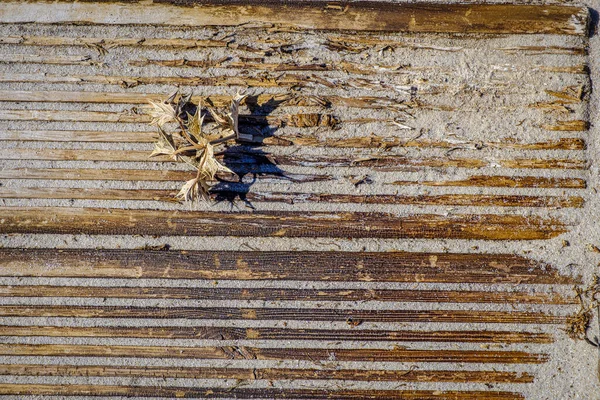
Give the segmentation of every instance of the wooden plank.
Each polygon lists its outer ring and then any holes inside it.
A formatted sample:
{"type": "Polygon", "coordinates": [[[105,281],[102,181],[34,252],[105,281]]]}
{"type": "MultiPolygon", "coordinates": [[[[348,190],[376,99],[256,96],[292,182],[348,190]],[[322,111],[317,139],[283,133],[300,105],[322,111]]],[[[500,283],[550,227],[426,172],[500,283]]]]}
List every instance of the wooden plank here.
{"type": "Polygon", "coordinates": [[[90,55],[68,56],[54,56],[42,55],[20,54],[9,54],[3,53],[2,58],[0,58],[0,63],[23,63],[27,64],[32,63],[36,64],[57,65],[83,65],[90,66],[92,65],[99,66],[103,63],[93,60],[90,55]]]}
{"type": "Polygon", "coordinates": [[[484,291],[424,290],[344,289],[300,289],[278,288],[210,288],[186,287],[140,287],[72,286],[25,285],[0,286],[0,297],[28,297],[107,298],[158,299],[213,300],[243,300],[314,301],[363,301],[408,302],[460,303],[541,304],[577,304],[575,297],[571,298],[552,292],[547,293],[520,291],[484,291]]]}
{"type": "MultiPolygon", "coordinates": [[[[190,171],[164,170],[156,170],[146,169],[142,170],[128,169],[72,169],[50,168],[17,168],[13,169],[0,169],[0,178],[5,179],[30,179],[53,180],[97,180],[120,181],[185,181],[190,179],[190,171]]],[[[284,172],[265,172],[258,170],[254,171],[250,170],[249,174],[256,175],[251,177],[244,177],[241,183],[247,183],[255,179],[259,182],[272,180],[277,181],[287,181],[293,183],[301,183],[331,181],[335,179],[328,174],[296,174],[284,172]]]]}
{"type": "MultiPolygon", "coordinates": [[[[531,150],[586,150],[585,140],[581,138],[560,138],[531,143],[532,142],[513,142],[509,141],[491,142],[463,142],[421,139],[417,140],[410,140],[394,137],[384,137],[372,135],[349,138],[320,138],[310,135],[297,136],[293,135],[278,135],[264,138],[261,143],[271,146],[296,146],[311,147],[388,149],[399,147],[434,148],[452,149],[463,145],[465,149],[482,148],[531,150]]],[[[67,130],[58,131],[54,130],[32,131],[10,130],[2,130],[0,134],[0,140],[11,141],[38,141],[61,142],[118,142],[141,143],[156,142],[158,133],[154,132],[89,131],[67,130]]]]}
{"type": "Polygon", "coordinates": [[[0,131],[0,140],[7,141],[38,141],[61,142],[115,142],[138,143],[151,143],[157,141],[159,135],[155,132],[129,132],[107,131],[84,131],[62,130],[41,130],[31,131],[9,130],[0,131]]]}
{"type": "Polygon", "coordinates": [[[302,252],[208,251],[162,251],[140,250],[31,249],[25,250],[2,248],[0,252],[0,275],[5,276],[116,278],[198,279],[217,280],[288,280],[414,282],[514,283],[541,284],[581,284],[581,278],[564,276],[551,266],[520,256],[509,254],[414,253],[402,252],[367,253],[363,252],[302,252]]]}
{"type": "Polygon", "coordinates": [[[499,34],[504,33],[536,33],[586,35],[589,15],[588,8],[558,5],[462,4],[437,5],[424,3],[396,4],[385,4],[369,2],[348,3],[343,6],[309,2],[304,3],[272,2],[213,2],[184,7],[177,7],[163,3],[142,4],[138,3],[103,3],[99,4],[37,1],[26,4],[14,1],[7,1],[2,4],[3,11],[0,23],[58,23],[81,22],[97,24],[137,24],[142,13],[146,16],[145,23],[151,25],[234,26],[252,23],[280,24],[297,26],[306,29],[422,32],[499,34]],[[299,21],[298,15],[304,16],[299,21]]]}
{"type": "Polygon", "coordinates": [[[554,131],[587,131],[591,125],[588,121],[580,120],[566,120],[564,121],[557,121],[554,125],[550,124],[546,124],[542,125],[542,128],[547,130],[554,131]]]}
{"type": "MultiPolygon", "coordinates": [[[[250,95],[241,101],[242,105],[259,107],[275,103],[279,107],[293,106],[316,107],[325,107],[338,106],[354,108],[379,108],[383,106],[390,106],[410,108],[418,108],[422,105],[412,102],[385,97],[367,96],[346,97],[337,95],[307,95],[299,93],[280,93],[272,94],[250,95]]],[[[148,100],[164,100],[170,93],[95,92],[87,91],[34,91],[0,90],[0,101],[15,102],[78,103],[137,104],[147,104],[148,100]]],[[[214,95],[204,96],[194,95],[190,100],[195,103],[212,104],[216,107],[226,107],[230,104],[232,97],[227,95],[214,95]]],[[[432,94],[431,90],[421,86],[419,93],[423,95],[432,94]]],[[[494,86],[495,91],[503,93],[502,86],[494,86]]],[[[444,87],[436,87],[434,94],[444,87]]]]}
{"type": "Polygon", "coordinates": [[[228,379],[251,380],[329,380],[366,381],[427,382],[449,382],[464,383],[468,382],[489,383],[533,383],[533,375],[525,372],[506,372],[485,370],[481,371],[457,370],[453,371],[445,370],[377,370],[343,369],[333,370],[311,369],[269,368],[228,368],[176,367],[178,368],[147,366],[140,367],[132,366],[55,365],[30,364],[0,364],[0,375],[32,376],[125,377],[144,377],[170,379],[228,379]]]}
{"type": "Polygon", "coordinates": [[[8,36],[0,37],[0,44],[8,44],[24,46],[77,46],[90,47],[101,46],[102,48],[109,49],[117,47],[154,47],[186,49],[207,48],[215,48],[228,47],[232,42],[224,40],[211,40],[171,38],[102,38],[80,37],[52,36],[20,35],[16,36],[8,36]]]}
{"type": "MultiPolygon", "coordinates": [[[[432,157],[414,158],[400,155],[359,157],[311,156],[271,155],[268,160],[264,154],[248,152],[230,152],[225,155],[218,156],[219,161],[226,159],[226,165],[273,165],[271,164],[308,167],[337,167],[341,168],[358,167],[369,167],[384,171],[401,171],[409,167],[460,168],[469,168],[474,169],[499,165],[505,168],[542,169],[567,169],[582,170],[587,168],[587,161],[579,159],[556,159],[536,158],[528,159],[524,158],[491,160],[471,158],[447,157],[432,157]]],[[[169,158],[165,156],[149,158],[149,152],[137,150],[53,149],[9,148],[0,150],[0,159],[7,160],[88,161],[158,162],[174,162],[169,158]]]]}
{"type": "MultiPolygon", "coordinates": [[[[238,194],[246,201],[267,202],[280,202],[294,204],[310,202],[329,203],[388,204],[408,205],[412,204],[421,205],[491,206],[510,207],[542,207],[581,208],[584,202],[583,198],[579,196],[562,197],[558,196],[487,195],[450,194],[444,195],[421,195],[415,196],[393,195],[361,195],[339,194],[323,194],[288,192],[254,192],[238,194]]],[[[85,199],[108,200],[151,200],[171,202],[177,202],[176,191],[170,190],[146,189],[107,189],[85,188],[32,187],[5,188],[0,186],[0,198],[43,199],[85,199]]],[[[220,199],[235,196],[235,192],[229,191],[213,191],[211,198],[216,201],[220,199]]]]}
{"type": "Polygon", "coordinates": [[[223,307],[144,307],[122,306],[89,306],[17,305],[0,306],[0,317],[53,317],[142,319],[199,319],[232,320],[266,320],[335,321],[345,321],[354,325],[366,322],[387,322],[391,323],[410,322],[421,322],[515,324],[565,324],[565,317],[540,312],[461,310],[365,310],[310,308],[245,308],[223,307]]]}
{"type": "MultiPolygon", "coordinates": [[[[227,47],[231,50],[253,51],[258,53],[268,51],[271,47],[264,49],[256,49],[237,44],[233,41],[205,39],[159,38],[138,37],[116,38],[48,36],[24,35],[16,36],[0,36],[0,44],[10,44],[24,46],[68,46],[95,47],[107,50],[119,47],[154,47],[174,49],[190,49],[227,47]]],[[[444,52],[457,52],[465,49],[456,45],[451,47],[376,38],[366,36],[331,34],[327,36],[327,40],[330,45],[341,42],[345,44],[388,46],[394,48],[406,48],[414,50],[430,50],[444,52]]],[[[588,55],[586,47],[572,46],[530,46],[499,47],[494,49],[509,54],[536,55],[551,54],[588,55]]]]}
{"type": "MultiPolygon", "coordinates": [[[[420,98],[418,102],[379,96],[365,96],[347,97],[336,95],[307,95],[300,93],[283,93],[267,94],[251,95],[242,100],[241,104],[251,107],[259,107],[276,104],[278,108],[287,107],[339,107],[377,109],[390,106],[396,109],[425,109],[461,111],[449,105],[429,105],[420,98]]],[[[164,100],[170,93],[106,92],[78,91],[34,91],[0,90],[0,102],[33,102],[56,103],[85,103],[128,104],[134,105],[141,104],[147,104],[148,100],[164,100]]],[[[227,107],[231,101],[231,96],[225,95],[213,95],[205,96],[195,95],[190,99],[195,103],[212,104],[216,107],[227,107]]],[[[419,94],[425,98],[441,94],[449,90],[460,91],[460,87],[450,87],[446,85],[419,85],[419,94]]],[[[515,94],[507,90],[506,85],[492,85],[488,83],[485,88],[480,89],[484,94],[486,89],[492,91],[497,95],[502,94],[506,95],[515,94]]],[[[545,90],[542,94],[570,96],[560,101],[575,102],[581,102],[580,98],[573,100],[573,94],[557,91],[545,90]]],[[[517,97],[517,104],[521,105],[521,99],[517,97]]],[[[530,89],[535,93],[535,89],[530,89]]]]}
{"type": "MultiPolygon", "coordinates": [[[[263,139],[263,143],[270,146],[291,146],[345,148],[365,148],[388,149],[398,147],[437,148],[444,148],[451,149],[459,147],[467,149],[480,148],[531,150],[582,150],[586,148],[585,140],[580,138],[562,138],[536,142],[513,142],[509,141],[493,142],[462,142],[438,140],[429,140],[425,139],[413,140],[394,137],[382,137],[373,135],[348,138],[327,138],[323,139],[312,136],[277,135],[263,139]]],[[[9,133],[0,132],[0,140],[9,133]]]]}
{"type": "Polygon", "coordinates": [[[112,386],[75,384],[65,385],[31,384],[14,384],[2,383],[0,387],[0,395],[75,396],[101,396],[191,398],[229,398],[244,399],[267,398],[271,399],[278,398],[321,400],[334,398],[341,400],[384,399],[429,400],[471,400],[475,398],[483,400],[515,400],[524,399],[523,395],[511,392],[491,391],[462,391],[416,390],[411,391],[397,390],[342,390],[320,389],[287,389],[261,388],[253,389],[234,387],[184,387],[162,386],[158,387],[144,386],[112,386]]]}
{"type": "MultiPolygon", "coordinates": [[[[113,169],[22,168],[0,169],[0,179],[78,180],[137,181],[184,181],[189,179],[189,171],[159,170],[113,169]]],[[[558,188],[583,189],[587,187],[585,180],[580,178],[564,178],[525,176],[495,176],[475,175],[464,179],[440,181],[395,181],[388,184],[404,186],[413,185],[438,186],[449,186],[502,187],[511,187],[558,188]]],[[[265,172],[256,177],[259,181],[266,178],[286,180],[298,183],[334,180],[330,175],[309,175],[285,173],[285,177],[271,174],[265,172]]]]}
{"type": "Polygon", "coordinates": [[[328,361],[333,355],[337,361],[405,362],[467,363],[540,364],[548,361],[548,355],[519,351],[471,350],[449,350],[443,349],[429,350],[407,349],[397,346],[391,349],[362,349],[358,348],[346,349],[304,348],[262,348],[243,346],[200,347],[181,346],[89,345],[65,344],[25,344],[11,343],[9,344],[0,344],[0,354],[8,356],[77,357],[113,357],[175,359],[212,359],[271,360],[293,360],[328,361]]]}
{"type": "MultiPolygon", "coordinates": [[[[126,112],[82,111],[44,110],[0,110],[0,120],[25,121],[58,121],[81,122],[103,122],[126,123],[149,123],[152,119],[148,114],[137,114],[126,112]]],[[[240,115],[239,120],[241,124],[267,125],[281,127],[285,126],[301,128],[312,127],[333,127],[339,122],[337,118],[330,114],[308,113],[302,114],[278,115],[240,115]]],[[[210,121],[210,116],[206,118],[210,121]]]]}
{"type": "Polygon", "coordinates": [[[553,238],[568,231],[569,227],[557,219],[528,216],[483,214],[477,215],[467,214],[447,215],[421,214],[405,216],[384,213],[344,212],[233,212],[139,210],[63,207],[5,207],[0,210],[0,233],[89,234],[121,234],[209,236],[266,237],[397,238],[427,238],[509,240],[533,240],[553,238]]]}
{"type": "Polygon", "coordinates": [[[385,341],[430,342],[497,343],[550,343],[554,342],[553,335],[531,332],[489,331],[383,331],[361,330],[355,329],[347,330],[289,329],[267,328],[239,328],[217,327],[105,327],[9,326],[1,325],[0,330],[3,336],[12,336],[27,337],[36,336],[59,337],[103,337],[177,339],[240,340],[311,340],[334,341],[385,341]]]}
{"type": "Polygon", "coordinates": [[[0,325],[0,335],[5,336],[32,337],[36,336],[53,337],[84,337],[168,339],[225,340],[298,340],[345,341],[417,342],[454,343],[554,343],[553,335],[544,333],[520,331],[454,331],[438,330],[434,331],[400,330],[387,331],[383,330],[346,329],[335,330],[315,329],[248,328],[203,326],[160,326],[138,327],[106,326],[94,327],[50,326],[28,326],[22,325],[14,326],[0,325]]]}
{"type": "MultiPolygon", "coordinates": [[[[178,76],[144,76],[122,75],[88,75],[77,74],[65,75],[32,73],[28,74],[10,73],[0,73],[0,82],[7,83],[76,84],[117,85],[127,89],[142,85],[174,85],[186,88],[196,88],[200,86],[207,86],[226,87],[235,86],[243,88],[255,87],[266,88],[329,88],[342,89],[352,87],[372,90],[379,93],[391,90],[389,85],[377,77],[349,76],[342,81],[338,79],[309,73],[268,73],[238,76],[225,75],[184,77],[178,76]]],[[[556,74],[579,75],[587,75],[590,69],[584,64],[567,67],[530,67],[516,72],[531,73],[533,69],[540,73],[556,76],[556,74]]],[[[449,85],[443,80],[431,82],[418,90],[421,95],[433,94],[441,94],[445,88],[456,89],[456,85],[449,85]]],[[[353,104],[364,104],[360,97],[354,102],[339,97],[340,103],[353,104]]],[[[501,93],[506,91],[514,93],[517,89],[513,87],[493,87],[494,91],[499,88],[501,93]]],[[[478,81],[482,86],[488,82],[478,81]]],[[[503,65],[497,68],[503,71],[503,65]]],[[[510,77],[514,80],[514,71],[510,77]]],[[[400,91],[408,92],[408,88],[400,91]]]]}
{"type": "Polygon", "coordinates": [[[465,179],[429,181],[421,180],[417,182],[413,181],[396,181],[390,184],[403,186],[410,185],[439,186],[464,187],[474,186],[477,187],[498,187],[521,188],[531,187],[534,188],[561,188],[584,189],[587,187],[587,183],[584,179],[578,178],[534,177],[536,176],[497,176],[473,175],[465,179]]]}

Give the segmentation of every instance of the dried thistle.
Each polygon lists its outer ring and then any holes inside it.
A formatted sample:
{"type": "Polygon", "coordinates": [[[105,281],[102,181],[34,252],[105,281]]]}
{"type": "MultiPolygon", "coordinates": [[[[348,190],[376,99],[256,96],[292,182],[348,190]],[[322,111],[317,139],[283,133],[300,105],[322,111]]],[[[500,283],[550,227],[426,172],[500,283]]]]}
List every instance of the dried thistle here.
{"type": "Polygon", "coordinates": [[[234,140],[239,139],[238,119],[239,105],[246,96],[238,93],[233,97],[229,112],[223,113],[211,108],[208,111],[216,123],[218,132],[214,133],[203,129],[205,114],[202,113],[202,102],[195,106],[191,101],[191,94],[183,95],[176,92],[160,103],[150,100],[146,113],[152,117],[150,124],[158,128],[159,137],[150,156],[168,156],[175,161],[185,162],[197,170],[196,177],[186,182],[176,196],[179,201],[194,202],[201,198],[208,201],[209,197],[210,184],[219,172],[235,174],[232,170],[221,164],[215,157],[215,146],[234,140]],[[176,129],[170,131],[165,128],[173,123],[177,124],[176,129]],[[187,110],[195,107],[195,111],[192,115],[187,110]]]}
{"type": "MultiPolygon", "coordinates": [[[[599,301],[596,297],[600,291],[600,278],[595,276],[588,287],[584,289],[577,287],[574,288],[576,294],[576,298],[579,304],[579,310],[566,318],[566,332],[569,337],[575,340],[585,340],[590,342],[587,333],[590,323],[593,318],[593,309],[599,307],[599,301]]],[[[593,342],[591,343],[598,346],[593,342]]]]}

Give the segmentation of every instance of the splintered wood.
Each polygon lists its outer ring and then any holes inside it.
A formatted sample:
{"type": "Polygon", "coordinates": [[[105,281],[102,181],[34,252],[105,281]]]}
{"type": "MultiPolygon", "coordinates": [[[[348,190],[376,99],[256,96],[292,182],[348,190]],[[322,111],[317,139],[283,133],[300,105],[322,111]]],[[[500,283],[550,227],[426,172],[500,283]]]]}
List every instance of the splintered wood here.
{"type": "MultiPolygon", "coordinates": [[[[0,221],[0,395],[196,398],[391,399],[534,399],[567,352],[564,325],[578,305],[569,289],[585,283],[580,270],[567,268],[544,246],[565,247],[570,234],[579,228],[589,195],[586,155],[590,90],[586,8],[558,5],[472,5],[242,2],[194,5],[185,1],[127,2],[0,2],[0,221]],[[156,137],[141,106],[167,97],[177,89],[209,107],[227,107],[237,91],[247,94],[239,113],[240,131],[261,140],[228,146],[215,157],[239,176],[219,176],[210,193],[212,203],[180,204],[174,195],[196,173],[166,157],[149,158],[156,137]]],[[[550,384],[572,380],[566,366],[550,384]]]]}

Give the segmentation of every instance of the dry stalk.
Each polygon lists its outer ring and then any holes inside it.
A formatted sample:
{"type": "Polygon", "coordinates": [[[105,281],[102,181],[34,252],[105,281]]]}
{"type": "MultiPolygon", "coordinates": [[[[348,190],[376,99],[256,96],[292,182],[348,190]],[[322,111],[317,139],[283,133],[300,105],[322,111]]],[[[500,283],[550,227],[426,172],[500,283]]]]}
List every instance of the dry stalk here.
{"type": "Polygon", "coordinates": [[[565,330],[568,336],[575,340],[585,340],[597,346],[599,344],[591,342],[591,341],[587,336],[587,331],[593,316],[593,310],[599,306],[599,299],[596,298],[597,294],[600,293],[600,277],[594,276],[593,280],[588,287],[584,289],[577,287],[574,288],[579,305],[579,310],[572,315],[567,317],[567,326],[565,330]]]}
{"type": "Polygon", "coordinates": [[[168,156],[178,162],[184,162],[193,167],[197,170],[196,176],[184,184],[176,197],[179,201],[194,202],[200,199],[209,200],[210,182],[214,181],[217,173],[222,172],[235,174],[232,170],[220,163],[215,157],[215,147],[239,138],[238,117],[240,103],[247,96],[237,93],[232,99],[229,112],[222,112],[212,108],[206,108],[217,125],[208,132],[203,130],[205,114],[202,113],[202,102],[195,106],[191,101],[191,94],[185,95],[175,92],[165,100],[160,102],[150,101],[146,108],[147,112],[152,118],[150,124],[158,128],[159,137],[150,156],[168,156]],[[193,115],[185,110],[196,109],[193,115]]]}

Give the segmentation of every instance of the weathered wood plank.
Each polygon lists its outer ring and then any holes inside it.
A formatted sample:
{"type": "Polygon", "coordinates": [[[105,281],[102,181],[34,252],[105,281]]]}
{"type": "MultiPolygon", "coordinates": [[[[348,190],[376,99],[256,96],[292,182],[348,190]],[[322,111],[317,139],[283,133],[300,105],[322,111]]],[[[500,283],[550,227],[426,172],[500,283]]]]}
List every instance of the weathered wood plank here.
{"type": "Polygon", "coordinates": [[[406,322],[484,323],[499,324],[565,324],[565,317],[540,312],[460,310],[366,310],[309,308],[257,308],[209,307],[144,307],[122,306],[89,306],[17,305],[0,306],[0,317],[57,317],[138,319],[206,319],[229,320],[290,320],[313,321],[348,321],[353,324],[360,324],[364,322],[389,322],[393,323],[406,322]]]}
{"type": "Polygon", "coordinates": [[[434,382],[455,382],[462,383],[469,382],[492,383],[533,383],[533,375],[525,372],[506,372],[485,370],[481,371],[458,370],[454,371],[444,370],[371,370],[349,369],[330,370],[318,369],[262,368],[222,368],[212,367],[208,368],[196,367],[165,367],[145,366],[141,367],[131,366],[58,365],[26,364],[0,364],[0,375],[33,376],[54,376],[139,377],[193,379],[229,379],[252,380],[292,380],[296,379],[313,380],[338,380],[361,381],[434,382]]]}
{"type": "MultiPolygon", "coordinates": [[[[225,75],[184,77],[178,76],[144,76],[122,75],[88,75],[76,74],[66,75],[33,73],[29,74],[9,73],[0,73],[0,82],[7,83],[13,82],[34,83],[79,84],[116,85],[126,88],[130,88],[142,85],[175,85],[185,87],[212,86],[236,86],[244,88],[252,87],[269,88],[334,88],[341,89],[353,87],[373,90],[379,93],[390,90],[390,86],[376,77],[350,76],[341,81],[340,79],[299,72],[279,73],[275,72],[240,76],[225,75]]],[[[556,74],[579,75],[587,75],[590,69],[585,63],[567,67],[558,67],[546,66],[521,68],[520,74],[535,72],[556,76],[556,74]]],[[[444,80],[432,82],[418,91],[421,94],[440,94],[448,86],[444,80]]],[[[350,105],[355,104],[366,104],[360,97],[356,102],[339,97],[340,104],[350,105]]],[[[497,88],[502,92],[516,92],[516,88],[500,88],[494,87],[494,92],[497,88]]],[[[498,66],[496,69],[503,70],[505,66],[498,66]]],[[[408,92],[410,88],[399,91],[408,92]]],[[[451,86],[452,90],[456,89],[456,85],[451,86]]]]}
{"type": "MultiPolygon", "coordinates": [[[[241,101],[242,105],[258,107],[275,104],[279,108],[292,106],[315,107],[322,107],[375,108],[392,107],[396,109],[425,109],[461,111],[449,105],[430,105],[423,100],[430,95],[434,96],[443,93],[451,89],[446,85],[420,85],[419,90],[420,97],[419,102],[378,96],[367,96],[347,97],[336,95],[307,95],[300,93],[285,93],[250,95],[241,101]]],[[[90,91],[34,91],[0,90],[0,102],[84,103],[131,104],[147,104],[148,100],[163,100],[169,93],[94,92],[90,91]]],[[[226,107],[230,104],[231,96],[225,95],[213,95],[205,96],[195,95],[190,99],[195,103],[212,104],[216,107],[226,107]]],[[[570,103],[582,102],[576,97],[579,90],[584,95],[584,87],[580,86],[577,90],[570,86],[567,92],[547,90],[540,93],[555,96],[565,96],[560,100],[570,103]]],[[[479,89],[482,94],[487,90],[493,91],[496,95],[503,94],[516,94],[508,91],[506,85],[493,85],[487,84],[485,88],[479,89]]],[[[460,91],[461,87],[452,87],[453,91],[460,91]]]]}
{"type": "MultiPolygon", "coordinates": [[[[50,168],[16,168],[14,169],[4,169],[0,170],[0,178],[5,179],[26,179],[57,180],[98,180],[121,181],[185,181],[190,179],[190,171],[164,170],[153,170],[149,169],[143,170],[121,169],[72,169],[50,168]]],[[[272,180],[279,181],[285,181],[293,183],[301,183],[331,181],[335,179],[331,176],[326,174],[297,174],[284,172],[280,173],[258,171],[252,171],[248,172],[255,176],[250,177],[244,177],[241,182],[246,183],[255,179],[259,182],[272,180]]]]}
{"type": "Polygon", "coordinates": [[[104,2],[100,4],[38,1],[25,4],[14,1],[7,1],[2,5],[3,11],[0,23],[23,23],[27,22],[52,23],[84,22],[98,24],[137,24],[142,13],[146,16],[145,23],[152,25],[233,26],[252,23],[280,24],[298,26],[306,29],[423,32],[466,33],[485,33],[489,34],[512,33],[545,33],[582,35],[586,33],[589,15],[587,8],[558,5],[465,4],[451,4],[439,5],[423,3],[391,4],[367,2],[348,3],[342,6],[311,2],[299,3],[277,2],[228,3],[222,2],[207,3],[184,7],[178,7],[163,3],[116,3],[104,2]],[[300,21],[298,15],[304,16],[300,21]]]}
{"type": "MultiPolygon", "coordinates": [[[[241,152],[237,153],[229,152],[226,156],[221,155],[217,157],[220,161],[226,158],[227,165],[254,165],[271,164],[308,167],[371,167],[383,171],[400,171],[410,167],[461,168],[469,168],[474,169],[499,165],[506,168],[541,169],[568,169],[581,170],[587,168],[587,161],[579,159],[567,159],[525,158],[492,160],[458,157],[431,157],[415,158],[399,155],[360,157],[308,156],[276,155],[266,159],[264,154],[248,152],[241,152]]],[[[158,162],[174,162],[169,158],[165,156],[149,158],[149,152],[137,150],[101,150],[79,149],[53,149],[12,148],[8,149],[0,149],[0,159],[7,160],[17,160],[90,161],[158,162]]]]}
{"type": "MultiPolygon", "coordinates": [[[[361,195],[339,194],[325,194],[282,192],[253,192],[240,194],[246,201],[267,202],[280,202],[292,204],[311,202],[328,203],[388,204],[408,205],[412,204],[421,205],[491,206],[512,207],[544,207],[579,208],[583,206],[584,200],[579,196],[562,197],[558,196],[487,195],[475,195],[461,194],[408,196],[400,195],[361,195]]],[[[176,191],[170,190],[146,189],[107,189],[85,188],[32,187],[5,188],[0,186],[0,198],[45,199],[85,199],[108,200],[151,200],[171,202],[177,202],[176,191]]],[[[222,197],[230,197],[236,194],[230,191],[213,191],[211,198],[217,201],[222,197]]]]}
{"type": "Polygon", "coordinates": [[[122,234],[210,236],[265,237],[397,238],[437,238],[503,240],[532,240],[553,238],[568,231],[569,227],[557,219],[528,216],[483,214],[447,215],[421,214],[406,216],[397,216],[385,213],[343,212],[232,212],[137,210],[64,207],[4,207],[0,212],[0,233],[91,234],[122,234]]]}
{"type": "Polygon", "coordinates": [[[304,348],[262,348],[243,346],[201,347],[179,346],[91,345],[56,344],[25,344],[11,343],[9,344],[0,344],[0,354],[10,356],[82,357],[110,357],[182,359],[231,359],[254,360],[294,360],[327,361],[333,356],[339,361],[417,362],[456,363],[491,363],[514,364],[540,364],[548,361],[548,355],[519,351],[475,350],[449,350],[443,349],[429,350],[407,349],[397,346],[392,349],[362,349],[358,348],[346,349],[304,348]]]}
{"type": "Polygon", "coordinates": [[[553,335],[539,332],[509,331],[446,331],[438,330],[434,331],[398,330],[390,331],[380,330],[346,329],[342,330],[308,329],[252,328],[215,327],[211,326],[174,326],[124,327],[105,326],[101,327],[43,326],[12,326],[0,325],[0,335],[5,336],[31,337],[36,336],[59,337],[103,337],[173,339],[242,340],[307,340],[330,341],[367,341],[400,342],[436,342],[445,343],[449,342],[466,343],[554,343],[553,335]]]}
{"type": "Polygon", "coordinates": [[[261,388],[253,389],[233,387],[184,387],[162,386],[158,387],[144,386],[118,386],[84,385],[13,384],[3,383],[0,387],[0,395],[96,396],[153,397],[180,398],[225,398],[248,399],[263,398],[324,400],[333,398],[341,400],[386,399],[427,400],[471,400],[475,398],[483,400],[519,400],[525,398],[520,394],[511,392],[491,391],[449,391],[415,390],[411,391],[401,390],[342,390],[320,389],[265,389],[261,388]]]}
{"type": "MultiPolygon", "coordinates": [[[[509,141],[493,142],[462,142],[438,140],[429,140],[425,139],[413,140],[394,137],[382,137],[373,135],[349,138],[327,138],[323,139],[312,136],[277,135],[263,139],[263,143],[270,146],[290,146],[344,148],[369,148],[386,149],[398,147],[437,148],[444,148],[451,149],[464,146],[465,149],[480,148],[531,150],[582,150],[586,148],[585,140],[580,138],[562,138],[537,142],[515,142],[509,141]]],[[[0,132],[0,141],[3,136],[9,134],[0,132]]]]}
{"type": "MultiPolygon", "coordinates": [[[[25,168],[16,168],[12,169],[0,169],[0,179],[81,180],[152,181],[184,181],[189,179],[189,171],[161,170],[110,169],[25,168]]],[[[579,189],[586,189],[586,180],[579,178],[564,178],[525,176],[495,176],[475,175],[466,179],[458,180],[434,181],[395,181],[389,184],[404,186],[410,185],[445,186],[508,187],[560,188],[579,189]]],[[[282,176],[266,173],[260,174],[265,178],[280,179],[299,183],[334,180],[330,175],[318,175],[286,174],[282,176]]],[[[261,180],[261,176],[257,176],[257,180],[261,180]]]]}
{"type": "Polygon", "coordinates": [[[11,54],[3,53],[0,59],[0,63],[29,63],[53,65],[84,65],[88,66],[93,65],[101,65],[101,63],[92,59],[91,56],[86,55],[72,56],[53,56],[43,55],[21,54],[11,54]]]}
{"type": "Polygon", "coordinates": [[[108,131],[84,131],[62,130],[40,130],[32,131],[10,130],[0,131],[0,140],[7,141],[27,141],[72,142],[115,142],[138,143],[149,143],[157,141],[159,135],[155,132],[130,132],[108,131]]]}
{"type": "Polygon", "coordinates": [[[74,286],[18,285],[16,286],[0,286],[0,297],[33,297],[101,298],[164,299],[207,300],[243,300],[314,301],[357,301],[467,303],[561,304],[576,304],[576,299],[563,296],[553,292],[546,293],[521,291],[484,291],[424,290],[346,289],[300,289],[278,288],[215,288],[180,287],[138,287],[74,286]]]}
{"type": "MultiPolygon", "coordinates": [[[[107,122],[130,123],[149,123],[152,119],[148,114],[137,114],[126,112],[82,111],[40,110],[0,110],[0,120],[27,121],[58,121],[81,122],[107,122]]],[[[281,127],[285,126],[302,128],[323,126],[332,127],[339,122],[337,118],[331,114],[305,113],[306,114],[274,115],[240,115],[239,120],[241,124],[248,123],[281,127]]]]}
{"type": "Polygon", "coordinates": [[[546,124],[542,125],[542,128],[547,130],[554,131],[587,131],[591,125],[588,121],[580,120],[566,120],[564,121],[557,121],[554,125],[550,124],[546,124]]]}
{"type": "MultiPolygon", "coordinates": [[[[490,142],[463,142],[421,139],[417,140],[404,139],[395,137],[384,137],[372,135],[349,138],[320,138],[310,135],[297,136],[293,135],[278,135],[264,138],[261,143],[271,146],[293,146],[343,148],[362,148],[385,149],[400,147],[433,148],[440,148],[451,149],[462,145],[466,149],[481,148],[532,150],[586,150],[585,140],[581,138],[561,138],[536,142],[514,142],[510,141],[490,142]]],[[[40,141],[63,142],[118,142],[141,143],[153,142],[157,140],[157,132],[82,131],[74,130],[58,131],[54,130],[34,131],[4,130],[0,132],[0,140],[11,141],[40,141]]]]}
{"type": "Polygon", "coordinates": [[[230,280],[304,280],[343,281],[506,283],[550,284],[581,284],[581,278],[565,276],[549,265],[512,254],[468,254],[387,252],[383,253],[327,252],[179,251],[125,250],[31,249],[25,250],[0,248],[0,275],[5,276],[59,277],[109,278],[144,278],[230,280]]]}
{"type": "Polygon", "coordinates": [[[560,188],[583,189],[587,188],[587,183],[584,179],[578,178],[534,177],[536,176],[497,176],[473,175],[465,179],[451,180],[428,181],[424,180],[416,181],[396,181],[390,184],[403,186],[410,185],[439,186],[462,187],[474,186],[477,187],[498,187],[521,188],[533,187],[534,188],[560,188]]]}

